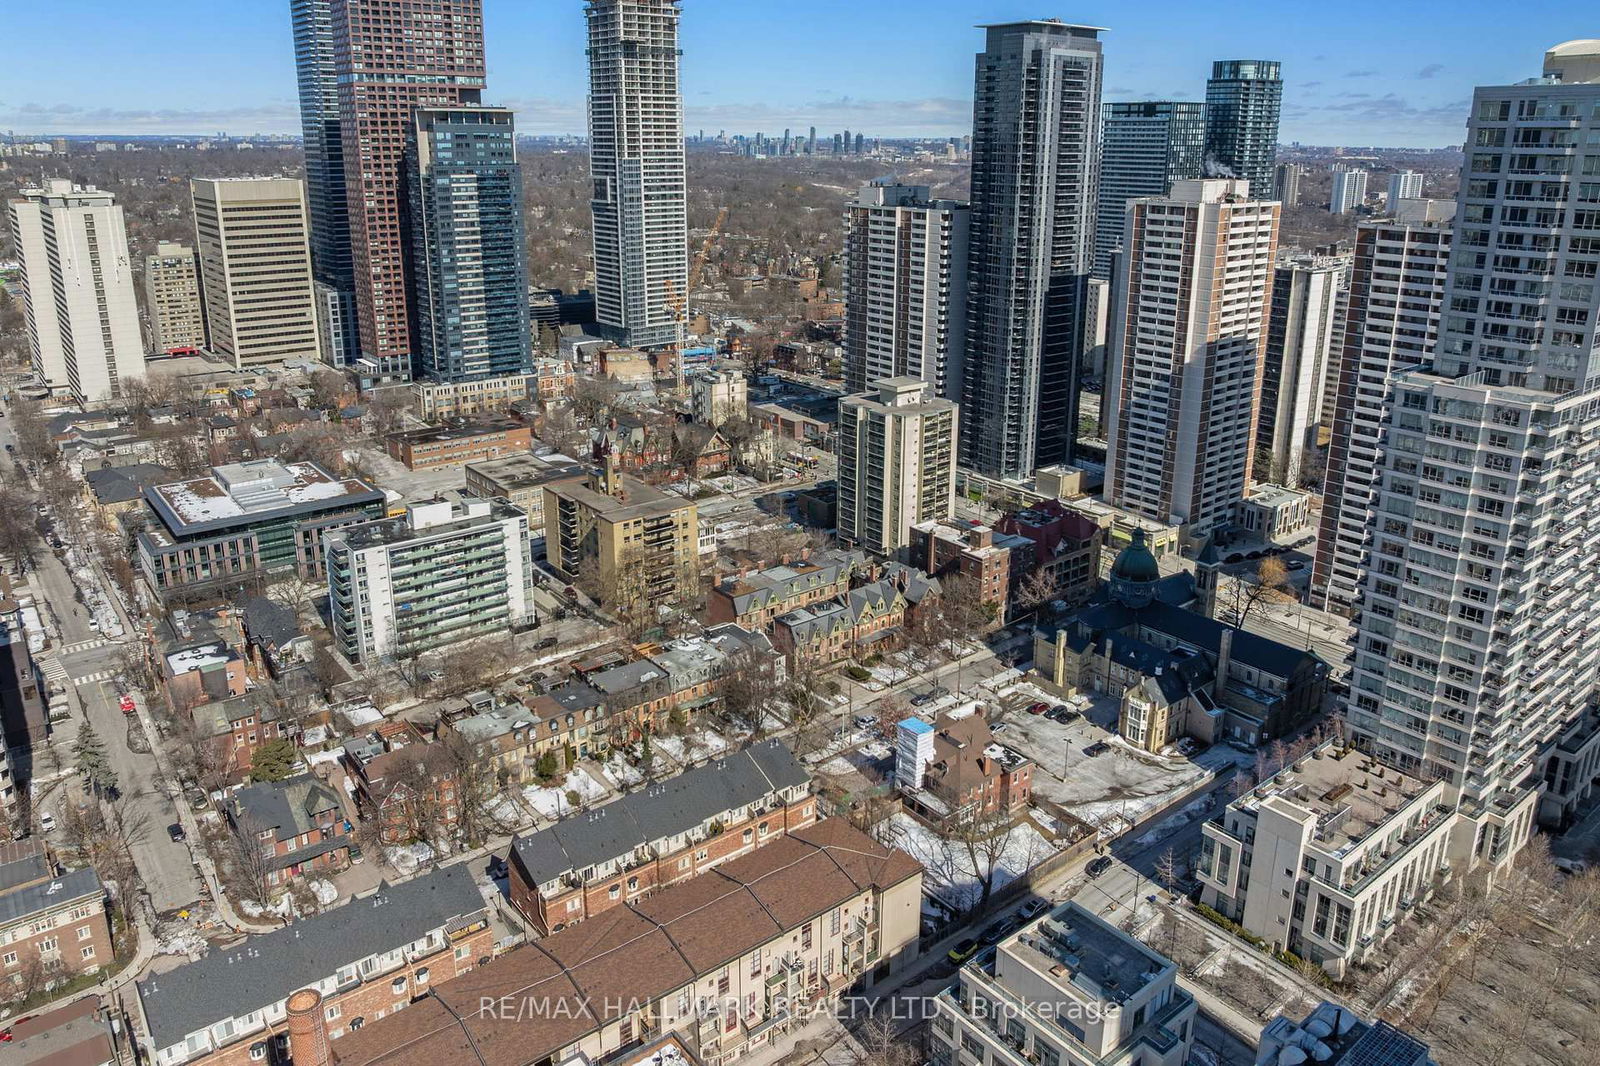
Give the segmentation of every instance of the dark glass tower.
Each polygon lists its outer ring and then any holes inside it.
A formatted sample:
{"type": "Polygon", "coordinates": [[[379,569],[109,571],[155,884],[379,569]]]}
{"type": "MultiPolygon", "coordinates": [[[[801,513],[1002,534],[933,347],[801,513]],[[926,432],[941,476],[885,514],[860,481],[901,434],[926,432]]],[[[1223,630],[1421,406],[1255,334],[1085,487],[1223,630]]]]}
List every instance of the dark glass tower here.
{"type": "Polygon", "coordinates": [[[1047,20],[986,26],[986,49],[976,59],[968,282],[967,344],[961,396],[961,462],[987,476],[1029,479],[1037,467],[1069,459],[1076,427],[1078,365],[1082,349],[1087,283],[1093,258],[1102,66],[1100,29],[1047,20]]]}
{"type": "Polygon", "coordinates": [[[456,382],[498,375],[532,373],[532,358],[520,167],[516,160],[513,115],[508,109],[490,107],[418,108],[407,158],[411,293],[417,374],[430,380],[456,382]]]}
{"type": "Polygon", "coordinates": [[[1281,65],[1277,60],[1226,60],[1214,62],[1206,93],[1206,154],[1207,176],[1232,176],[1249,180],[1251,196],[1264,198],[1272,195],[1276,147],[1282,96],[1281,65]]]}
{"type": "Polygon", "coordinates": [[[1174,180],[1201,177],[1203,170],[1206,130],[1206,106],[1203,102],[1142,101],[1105,103],[1103,110],[1103,134],[1094,271],[1094,277],[1110,279],[1111,253],[1122,241],[1127,199],[1168,195],[1174,180]]]}

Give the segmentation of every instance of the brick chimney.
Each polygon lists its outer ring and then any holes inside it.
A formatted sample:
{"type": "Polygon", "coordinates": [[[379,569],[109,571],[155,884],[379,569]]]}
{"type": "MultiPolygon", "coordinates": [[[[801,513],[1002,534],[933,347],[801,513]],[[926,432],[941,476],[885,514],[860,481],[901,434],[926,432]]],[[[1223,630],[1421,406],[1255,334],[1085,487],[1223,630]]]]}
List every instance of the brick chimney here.
{"type": "Polygon", "coordinates": [[[321,994],[314,989],[306,988],[293,993],[286,1002],[290,1057],[295,1066],[330,1066],[331,1057],[321,994]]]}

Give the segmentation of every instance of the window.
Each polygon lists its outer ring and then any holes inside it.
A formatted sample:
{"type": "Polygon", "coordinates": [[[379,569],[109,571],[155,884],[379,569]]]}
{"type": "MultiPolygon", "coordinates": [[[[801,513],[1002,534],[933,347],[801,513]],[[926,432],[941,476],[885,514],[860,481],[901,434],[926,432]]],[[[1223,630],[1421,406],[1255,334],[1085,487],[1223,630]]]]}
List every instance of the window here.
{"type": "Polygon", "coordinates": [[[342,1008],[337,1004],[332,1004],[325,1008],[325,1020],[332,1021],[339,1019],[342,1015],[342,1008]]]}
{"type": "Polygon", "coordinates": [[[454,954],[454,958],[458,961],[468,958],[471,952],[470,946],[462,945],[455,948],[454,954]]]}
{"type": "Polygon", "coordinates": [[[82,926],[77,931],[77,939],[80,941],[90,939],[93,934],[91,926],[82,926]]]}
{"type": "Polygon", "coordinates": [[[620,885],[613,883],[608,889],[608,899],[615,900],[620,897],[621,890],[620,885]]]}
{"type": "Polygon", "coordinates": [[[250,1047],[249,1056],[252,1061],[263,1061],[267,1056],[267,1044],[264,1042],[257,1042],[250,1047]]]}
{"type": "Polygon", "coordinates": [[[352,1032],[360,1030],[364,1026],[365,1018],[359,1016],[352,1019],[349,1028],[352,1032]]]}
{"type": "Polygon", "coordinates": [[[422,967],[416,973],[415,977],[417,985],[422,985],[428,983],[430,976],[430,969],[427,967],[422,967]]]}
{"type": "Polygon", "coordinates": [[[16,952],[6,952],[3,957],[4,964],[8,967],[17,965],[18,959],[16,952]]]}
{"type": "Polygon", "coordinates": [[[86,960],[94,958],[95,954],[95,949],[93,945],[89,945],[82,948],[80,952],[81,959],[86,960]]]}
{"type": "Polygon", "coordinates": [[[720,974],[718,978],[717,987],[718,994],[724,996],[730,991],[730,976],[729,971],[725,968],[720,974]]]}
{"type": "Polygon", "coordinates": [[[801,928],[801,946],[802,950],[809,950],[812,946],[812,927],[809,922],[801,928]]]}
{"type": "Polygon", "coordinates": [[[404,976],[399,976],[394,979],[391,984],[393,994],[401,994],[407,989],[407,978],[404,976]]]}

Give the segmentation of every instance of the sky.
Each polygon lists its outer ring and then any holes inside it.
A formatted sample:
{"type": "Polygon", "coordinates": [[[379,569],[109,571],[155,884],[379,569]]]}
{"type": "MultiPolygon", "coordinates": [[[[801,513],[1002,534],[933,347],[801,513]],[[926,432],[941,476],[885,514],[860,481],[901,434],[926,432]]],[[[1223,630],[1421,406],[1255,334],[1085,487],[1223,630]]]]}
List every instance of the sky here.
{"type": "MultiPolygon", "coordinates": [[[[798,4],[767,0],[683,0],[681,34],[686,131],[741,133],[848,129],[885,137],[960,135],[970,131],[973,57],[983,42],[978,23],[1052,17],[1106,28],[1104,100],[1201,99],[1212,59],[1278,58],[1285,73],[1281,140],[1320,145],[1435,147],[1459,143],[1473,86],[1509,83],[1539,74],[1544,49],[1563,40],[1600,35],[1600,7],[1578,0],[1306,3],[1302,0],[1088,2],[1032,8],[993,0],[815,0],[798,4]]],[[[0,79],[0,129],[32,134],[298,133],[288,0],[77,0],[68,19],[53,4],[8,4],[0,79]]],[[[486,102],[514,107],[524,134],[583,133],[586,83],[583,0],[484,0],[489,69],[486,102]]]]}

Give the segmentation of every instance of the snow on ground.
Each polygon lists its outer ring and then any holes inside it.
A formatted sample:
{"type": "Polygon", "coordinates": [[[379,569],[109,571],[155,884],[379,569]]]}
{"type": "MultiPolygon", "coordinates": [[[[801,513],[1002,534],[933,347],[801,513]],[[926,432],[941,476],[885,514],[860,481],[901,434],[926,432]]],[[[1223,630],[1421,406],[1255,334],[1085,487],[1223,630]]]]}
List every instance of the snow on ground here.
{"type": "Polygon", "coordinates": [[[654,742],[656,747],[667,753],[675,762],[682,764],[692,761],[699,761],[720,756],[726,752],[729,746],[728,741],[719,734],[711,731],[698,731],[687,736],[657,737],[654,742]]]}
{"type": "Polygon", "coordinates": [[[569,772],[563,782],[556,786],[539,787],[531,786],[523,789],[524,800],[541,816],[550,819],[558,819],[574,812],[584,806],[591,806],[608,795],[608,789],[580,768],[569,772]],[[579,802],[575,805],[568,796],[568,792],[576,793],[579,802]]]}
{"type": "Polygon", "coordinates": [[[644,783],[644,773],[637,767],[633,765],[619,752],[613,752],[609,758],[601,765],[600,769],[610,787],[615,790],[619,791],[644,783]]]}
{"type": "Polygon", "coordinates": [[[1146,847],[1171,834],[1179,827],[1204,817],[1213,802],[1211,796],[1207,795],[1188,804],[1178,811],[1162,819],[1161,824],[1138,837],[1133,843],[1138,847],[1146,847]]]}
{"type": "Polygon", "coordinates": [[[408,876],[435,858],[435,850],[425,843],[418,842],[414,844],[385,848],[385,862],[400,874],[408,876]]]}
{"type": "Polygon", "coordinates": [[[893,754],[891,746],[885,741],[880,739],[874,739],[863,745],[858,749],[861,755],[874,760],[879,760],[890,758],[893,754]]]}
{"type": "Polygon", "coordinates": [[[822,775],[835,776],[853,773],[856,768],[849,759],[843,756],[837,756],[815,768],[815,772],[822,775]]]}
{"type": "MultiPolygon", "coordinates": [[[[882,824],[877,831],[882,842],[901,848],[915,858],[925,867],[924,890],[955,907],[966,909],[976,904],[982,896],[982,886],[977,866],[964,843],[946,840],[929,828],[901,811],[882,824]]],[[[1053,846],[1032,823],[1025,820],[1014,826],[996,862],[992,887],[995,891],[1019,877],[1054,851],[1053,846]]],[[[985,864],[986,857],[980,847],[976,863],[985,864]]]]}
{"type": "Polygon", "coordinates": [[[312,879],[307,882],[308,886],[314,894],[319,904],[324,907],[330,906],[338,900],[339,892],[337,888],[331,881],[324,879],[312,879]]]}

